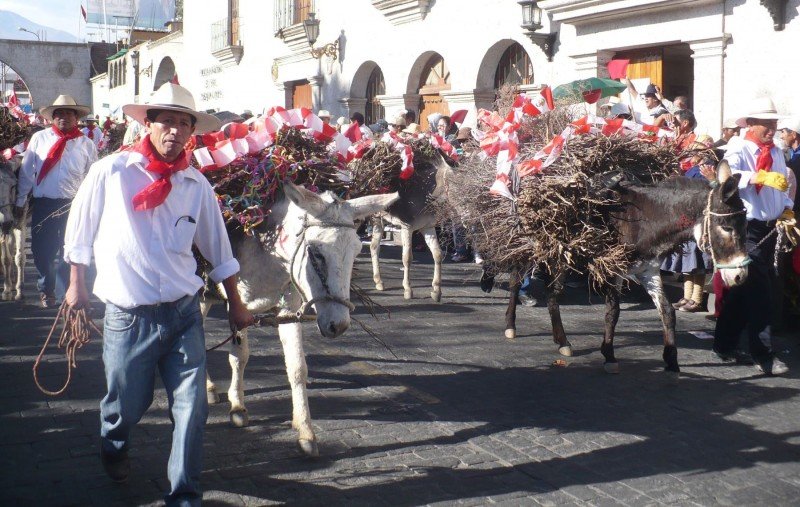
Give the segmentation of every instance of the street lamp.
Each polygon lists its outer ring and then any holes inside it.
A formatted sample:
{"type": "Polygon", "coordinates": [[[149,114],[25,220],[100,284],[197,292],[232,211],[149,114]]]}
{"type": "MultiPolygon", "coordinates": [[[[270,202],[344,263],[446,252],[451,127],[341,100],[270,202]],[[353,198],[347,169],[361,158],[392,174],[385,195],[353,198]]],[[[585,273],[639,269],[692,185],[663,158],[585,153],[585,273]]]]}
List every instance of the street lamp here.
{"type": "Polygon", "coordinates": [[[319,59],[326,55],[335,61],[338,57],[339,43],[338,37],[333,43],[329,43],[319,48],[314,48],[313,45],[317,40],[319,33],[319,27],[320,21],[315,16],[317,15],[313,12],[309,12],[307,19],[303,21],[304,28],[309,45],[311,46],[310,53],[314,58],[319,59]]]}
{"type": "Polygon", "coordinates": [[[536,44],[540,47],[547,57],[548,61],[552,61],[554,51],[554,47],[557,36],[557,31],[551,34],[535,32],[543,27],[542,19],[543,11],[538,5],[538,0],[521,0],[517,2],[521,7],[522,11],[522,23],[521,27],[525,30],[525,34],[536,44]]]}
{"type": "Polygon", "coordinates": [[[23,27],[18,27],[19,32],[20,31],[29,33],[33,35],[37,38],[38,41],[41,41],[41,39],[40,35],[36,32],[29,30],[23,27]]]}
{"type": "Polygon", "coordinates": [[[134,96],[138,98],[139,92],[139,51],[132,51],[130,54],[131,62],[133,67],[134,75],[134,96]]]}

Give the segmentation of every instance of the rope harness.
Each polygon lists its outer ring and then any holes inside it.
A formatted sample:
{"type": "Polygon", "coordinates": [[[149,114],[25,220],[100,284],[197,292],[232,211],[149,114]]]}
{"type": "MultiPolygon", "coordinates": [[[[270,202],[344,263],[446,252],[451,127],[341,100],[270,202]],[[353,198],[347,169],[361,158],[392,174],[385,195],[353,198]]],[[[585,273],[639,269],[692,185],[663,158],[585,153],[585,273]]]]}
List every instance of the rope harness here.
{"type": "MultiPolygon", "coordinates": [[[[294,315],[280,315],[277,310],[254,316],[254,326],[262,326],[267,325],[276,327],[282,324],[297,323],[316,320],[313,315],[308,315],[311,306],[322,301],[328,301],[347,307],[351,312],[356,308],[350,300],[331,294],[327,279],[327,263],[316,246],[306,245],[306,250],[312,269],[319,279],[325,293],[322,297],[309,298],[295,278],[294,269],[295,263],[304,243],[306,243],[305,233],[310,227],[331,228],[345,228],[356,229],[355,224],[348,223],[309,222],[308,214],[304,214],[302,227],[296,236],[300,238],[290,258],[289,274],[292,286],[296,289],[301,301],[301,306],[294,315]]],[[[232,334],[222,342],[207,350],[212,351],[231,341],[237,344],[241,344],[241,337],[238,330],[232,329],[232,334]]]]}
{"type": "Polygon", "coordinates": [[[85,309],[71,309],[64,300],[61,306],[43,346],[33,366],[33,375],[35,383],[41,392],[47,395],[54,396],[62,394],[67,388],[71,380],[72,369],[77,368],[76,355],[77,349],[90,342],[92,331],[102,338],[102,333],[89,316],[85,309]],[[42,386],[38,377],[38,371],[42,358],[53,335],[59,323],[63,318],[63,324],[58,343],[58,348],[64,348],[67,361],[67,378],[63,386],[57,391],[50,391],[42,386]]]}
{"type": "MultiPolygon", "coordinates": [[[[703,214],[702,231],[700,241],[698,246],[702,251],[711,253],[712,261],[715,269],[738,269],[746,266],[753,261],[749,256],[737,263],[731,264],[721,264],[717,262],[716,256],[710,240],[711,216],[722,217],[733,216],[746,213],[746,209],[742,209],[728,213],[718,213],[711,210],[712,199],[714,190],[713,188],[708,194],[707,203],[703,214]]],[[[762,240],[757,247],[765,240],[762,240]]]]}

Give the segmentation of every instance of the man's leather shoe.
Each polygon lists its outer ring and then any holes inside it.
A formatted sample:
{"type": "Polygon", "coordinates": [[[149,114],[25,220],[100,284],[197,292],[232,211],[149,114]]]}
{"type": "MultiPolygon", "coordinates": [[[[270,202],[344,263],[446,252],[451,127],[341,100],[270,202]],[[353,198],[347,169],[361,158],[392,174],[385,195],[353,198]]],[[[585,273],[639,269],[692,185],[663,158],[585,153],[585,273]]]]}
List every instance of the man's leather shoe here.
{"type": "Polygon", "coordinates": [[[753,365],[754,363],[752,356],[740,350],[737,349],[730,352],[726,352],[722,353],[718,352],[715,352],[718,358],[722,361],[726,363],[735,363],[741,365],[753,365]]]}
{"type": "Polygon", "coordinates": [[[111,480],[115,482],[120,483],[127,481],[130,470],[130,464],[127,451],[123,451],[114,455],[106,453],[101,450],[101,461],[105,471],[111,480]]]}

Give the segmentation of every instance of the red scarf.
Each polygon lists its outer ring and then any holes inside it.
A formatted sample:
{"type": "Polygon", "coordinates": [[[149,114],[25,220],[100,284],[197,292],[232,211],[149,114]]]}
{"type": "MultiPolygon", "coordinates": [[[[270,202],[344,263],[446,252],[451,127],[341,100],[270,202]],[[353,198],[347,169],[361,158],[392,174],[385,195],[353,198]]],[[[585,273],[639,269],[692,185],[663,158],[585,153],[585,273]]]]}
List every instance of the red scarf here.
{"type": "Polygon", "coordinates": [[[94,138],[93,128],[87,128],[88,132],[87,138],[88,136],[88,138],[93,140],[94,138]]]}
{"type": "Polygon", "coordinates": [[[37,177],[37,184],[41,183],[41,182],[62,157],[67,141],[80,137],[84,134],[76,127],[65,133],[61,132],[55,125],[52,125],[52,130],[58,137],[58,138],[54,145],[50,148],[37,177]]]}
{"type": "MultiPolygon", "coordinates": [[[[756,163],[755,172],[757,173],[760,169],[770,173],[773,162],[773,159],[771,153],[771,148],[775,146],[772,141],[764,143],[759,140],[750,130],[745,134],[745,139],[750,141],[756,144],[760,150],[756,163]]],[[[759,194],[763,186],[764,185],[756,184],[756,190],[759,194]]]]}
{"type": "Polygon", "coordinates": [[[132,200],[135,211],[141,211],[155,208],[164,202],[173,187],[170,178],[174,173],[185,169],[189,166],[188,159],[183,151],[177,156],[173,162],[162,161],[159,156],[154,150],[148,134],[140,142],[133,146],[131,151],[138,152],[148,159],[146,170],[157,174],[161,177],[150,184],[135,195],[132,200]]]}

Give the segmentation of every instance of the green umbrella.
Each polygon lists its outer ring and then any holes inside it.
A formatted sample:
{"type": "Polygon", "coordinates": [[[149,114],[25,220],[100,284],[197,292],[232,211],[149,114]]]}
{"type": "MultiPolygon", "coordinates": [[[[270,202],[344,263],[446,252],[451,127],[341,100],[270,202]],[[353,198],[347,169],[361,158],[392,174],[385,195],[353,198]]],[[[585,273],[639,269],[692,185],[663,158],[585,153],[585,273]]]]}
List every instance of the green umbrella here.
{"type": "Polygon", "coordinates": [[[616,95],[627,88],[626,84],[610,79],[593,77],[579,80],[558,86],[554,89],[553,94],[555,99],[572,99],[584,101],[590,104],[597,102],[601,98],[616,95]]]}

